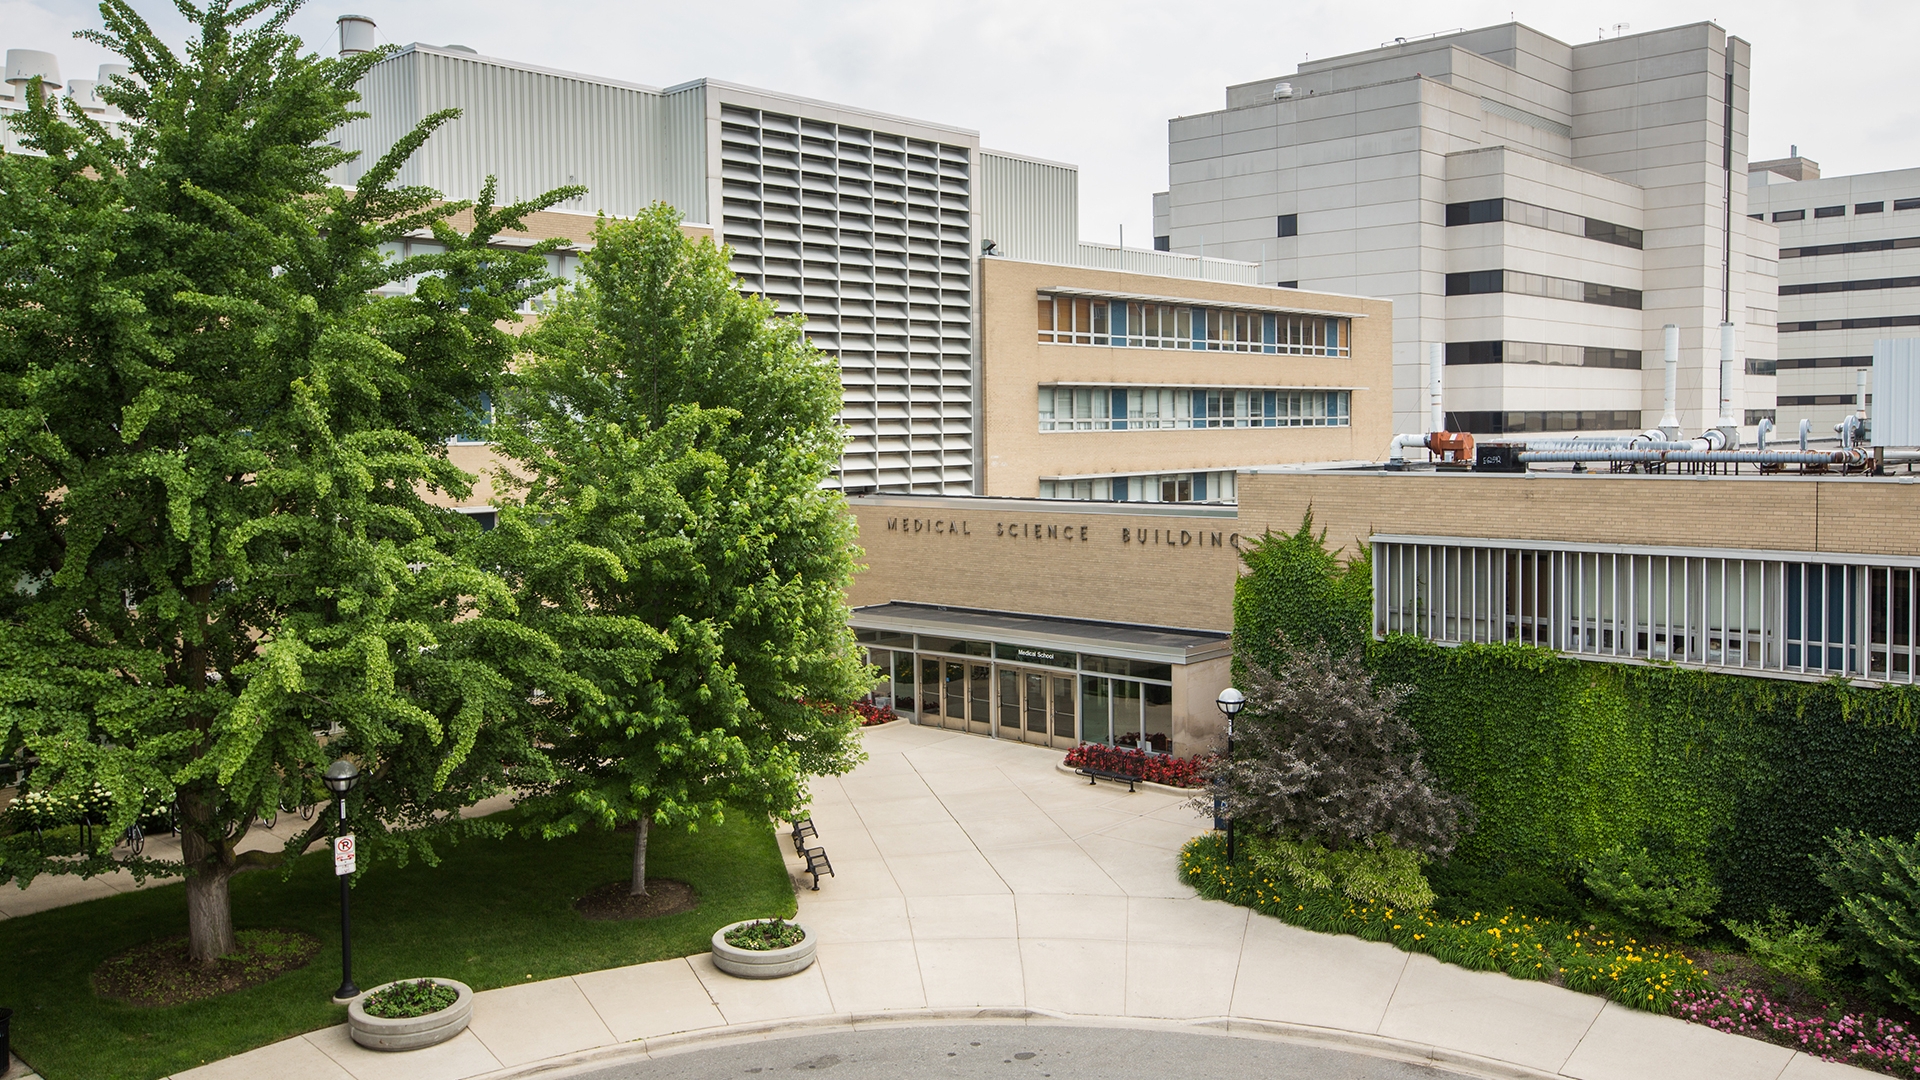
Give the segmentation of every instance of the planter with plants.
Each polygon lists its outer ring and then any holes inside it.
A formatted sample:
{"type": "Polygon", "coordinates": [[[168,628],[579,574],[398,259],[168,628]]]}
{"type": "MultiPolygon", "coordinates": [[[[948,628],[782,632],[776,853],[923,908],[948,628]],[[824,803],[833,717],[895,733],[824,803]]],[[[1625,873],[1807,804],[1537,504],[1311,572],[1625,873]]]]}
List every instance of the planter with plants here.
{"type": "Polygon", "coordinates": [[[450,979],[428,978],[393,982],[377,987],[350,1002],[348,1011],[350,1035],[354,1042],[370,1049],[392,1051],[418,1049],[447,1041],[467,1028],[472,1014],[473,991],[466,984],[450,979]]]}
{"type": "Polygon", "coordinates": [[[776,978],[797,973],[811,965],[815,958],[816,939],[802,923],[777,918],[733,923],[715,932],[712,938],[712,955],[715,966],[723,972],[745,978],[776,978]]]}

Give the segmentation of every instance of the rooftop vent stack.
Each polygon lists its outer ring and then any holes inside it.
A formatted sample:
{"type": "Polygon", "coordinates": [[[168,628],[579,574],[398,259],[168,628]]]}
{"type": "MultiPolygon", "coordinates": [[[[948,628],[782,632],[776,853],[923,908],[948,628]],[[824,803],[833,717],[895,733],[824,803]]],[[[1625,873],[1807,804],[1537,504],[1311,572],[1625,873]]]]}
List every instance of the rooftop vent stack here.
{"type": "Polygon", "coordinates": [[[1734,414],[1733,384],[1735,357],[1735,328],[1731,322],[1722,322],[1720,326],[1721,347],[1720,352],[1720,415],[1715,425],[1726,435],[1726,446],[1730,449],[1737,448],[1739,419],[1734,414]]]}
{"type": "Polygon", "coordinates": [[[62,88],[63,84],[59,73],[57,57],[53,53],[36,50],[20,49],[8,49],[5,58],[5,82],[16,88],[13,97],[23,98],[22,89],[35,77],[43,79],[43,89],[48,92],[62,88]]]}
{"type": "Polygon", "coordinates": [[[93,91],[93,95],[99,109],[110,119],[124,118],[124,113],[118,107],[107,101],[100,94],[100,89],[109,87],[116,77],[125,78],[139,85],[144,85],[143,81],[133,74],[129,65],[112,63],[99,65],[93,91]]]}
{"type": "Polygon", "coordinates": [[[340,36],[339,57],[346,57],[366,53],[377,47],[376,23],[369,17],[358,15],[343,15],[336,20],[340,36]]]}
{"type": "Polygon", "coordinates": [[[1272,96],[1274,100],[1284,100],[1291,99],[1294,94],[1293,86],[1288,82],[1279,82],[1274,85],[1272,92],[1272,96]]]}
{"type": "Polygon", "coordinates": [[[1430,432],[1442,432],[1447,430],[1445,422],[1442,401],[1442,377],[1445,354],[1445,345],[1440,343],[1431,343],[1429,347],[1429,364],[1430,432]]]}
{"type": "Polygon", "coordinates": [[[74,79],[67,86],[67,96],[84,110],[90,113],[102,112],[103,104],[97,94],[95,80],[87,79],[74,79]]]}
{"type": "Polygon", "coordinates": [[[1668,323],[1663,328],[1664,360],[1664,386],[1663,413],[1658,426],[1670,441],[1679,438],[1680,425],[1677,416],[1677,380],[1679,345],[1679,330],[1676,324],[1668,323]]]}

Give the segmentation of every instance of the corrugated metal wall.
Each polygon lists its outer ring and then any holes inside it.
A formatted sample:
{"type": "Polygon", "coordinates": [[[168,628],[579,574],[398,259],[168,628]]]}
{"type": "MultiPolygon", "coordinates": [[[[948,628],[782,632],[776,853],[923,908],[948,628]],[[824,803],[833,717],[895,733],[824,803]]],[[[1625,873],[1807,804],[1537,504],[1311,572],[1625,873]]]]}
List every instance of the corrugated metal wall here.
{"type": "Polygon", "coordinates": [[[432,137],[401,173],[401,183],[429,185],[451,198],[473,198],[489,174],[499,177],[500,201],[520,200],[569,183],[586,184],[589,194],[565,204],[564,209],[627,215],[662,199],[694,221],[707,221],[704,87],[697,84],[671,94],[497,63],[482,57],[415,46],[376,66],[362,82],[363,106],[372,116],[348,125],[341,134],[343,148],[363,151],[361,159],[342,168],[337,180],[354,184],[376,157],[427,115],[442,108],[459,108],[463,114],[432,137]]]}
{"type": "Polygon", "coordinates": [[[979,152],[981,239],[994,241],[1001,256],[1023,260],[1073,264],[1077,257],[1076,245],[1078,237],[1077,174],[1076,168],[983,150],[979,152]]]}

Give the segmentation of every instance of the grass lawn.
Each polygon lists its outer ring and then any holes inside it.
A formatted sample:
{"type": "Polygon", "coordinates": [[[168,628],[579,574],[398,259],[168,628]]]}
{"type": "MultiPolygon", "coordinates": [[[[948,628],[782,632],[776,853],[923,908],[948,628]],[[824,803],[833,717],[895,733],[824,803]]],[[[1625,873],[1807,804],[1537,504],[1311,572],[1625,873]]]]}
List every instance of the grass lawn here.
{"type": "MultiPolygon", "coordinates": [[[[441,866],[371,867],[353,892],[354,978],[365,989],[396,978],[433,975],[460,979],[477,990],[704,952],[715,929],[743,918],[794,914],[797,905],[770,824],[736,818],[694,834],[658,828],[649,839],[649,875],[686,880],[700,896],[696,911],[639,922],[591,922],[574,913],[571,901],[595,886],[628,876],[632,834],[595,833],[552,842],[533,840],[472,841],[444,851],[441,866]]],[[[312,933],[326,944],[307,968],[214,1000],[161,1008],[135,1008],[96,997],[89,978],[101,961],[142,941],[186,933],[184,888],[178,882],[0,922],[0,1005],[11,1007],[14,1052],[49,1080],[150,1080],[346,1019],[328,998],[339,983],[338,889],[328,852],[303,856],[289,881],[276,872],[245,873],[231,882],[236,927],[292,927],[312,933]]]]}

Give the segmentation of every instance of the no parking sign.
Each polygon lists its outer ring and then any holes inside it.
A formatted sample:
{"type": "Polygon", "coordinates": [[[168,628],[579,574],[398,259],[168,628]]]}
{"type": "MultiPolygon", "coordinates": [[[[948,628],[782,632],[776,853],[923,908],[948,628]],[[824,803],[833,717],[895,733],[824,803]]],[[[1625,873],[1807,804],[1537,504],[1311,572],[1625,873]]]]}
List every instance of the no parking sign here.
{"type": "Polygon", "coordinates": [[[356,871],[356,858],[355,839],[352,834],[338,836],[333,843],[334,865],[336,876],[350,875],[356,871]]]}

